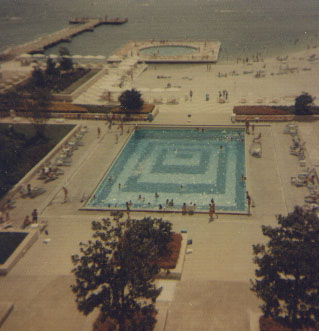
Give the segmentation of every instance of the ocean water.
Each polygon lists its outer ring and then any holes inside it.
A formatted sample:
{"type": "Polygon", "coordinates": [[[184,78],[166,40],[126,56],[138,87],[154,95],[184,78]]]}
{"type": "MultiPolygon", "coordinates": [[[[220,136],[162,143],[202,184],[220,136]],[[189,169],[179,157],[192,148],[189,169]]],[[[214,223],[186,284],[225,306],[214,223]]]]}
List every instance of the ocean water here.
{"type": "MultiPolygon", "coordinates": [[[[71,43],[66,44],[72,54],[109,56],[118,48],[130,40],[146,40],[150,39],[165,40],[183,40],[187,39],[212,40],[219,40],[222,44],[220,59],[224,61],[234,59],[239,56],[249,56],[258,53],[268,56],[287,53],[296,50],[305,49],[309,44],[314,45],[319,44],[319,0],[158,0],[4,0],[0,0],[0,50],[29,41],[68,26],[68,18],[73,17],[100,17],[106,15],[110,17],[128,17],[129,22],[121,26],[100,26],[93,32],[85,33],[73,39],[71,43]]],[[[51,53],[58,53],[59,45],[47,51],[51,53]]]]}

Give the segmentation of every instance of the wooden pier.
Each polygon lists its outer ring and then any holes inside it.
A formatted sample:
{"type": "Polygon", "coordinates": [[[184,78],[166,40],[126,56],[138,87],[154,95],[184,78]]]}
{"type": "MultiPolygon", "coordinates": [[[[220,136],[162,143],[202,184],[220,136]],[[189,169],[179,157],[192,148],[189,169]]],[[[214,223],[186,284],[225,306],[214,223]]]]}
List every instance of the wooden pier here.
{"type": "Polygon", "coordinates": [[[117,18],[113,19],[89,18],[82,18],[78,19],[70,19],[69,24],[76,24],[64,29],[48,35],[39,38],[33,41],[14,47],[6,49],[4,52],[0,53],[0,60],[9,60],[14,58],[25,53],[34,54],[39,53],[43,53],[46,49],[62,42],[70,42],[71,38],[85,32],[93,32],[95,28],[101,25],[118,25],[123,24],[128,22],[128,18],[124,19],[117,18]]]}
{"type": "Polygon", "coordinates": [[[84,24],[89,23],[90,20],[99,20],[98,26],[99,25],[119,25],[124,24],[128,22],[128,18],[122,19],[118,18],[109,19],[106,17],[103,19],[99,18],[95,19],[83,17],[81,18],[72,18],[69,20],[69,24],[84,24]]]}

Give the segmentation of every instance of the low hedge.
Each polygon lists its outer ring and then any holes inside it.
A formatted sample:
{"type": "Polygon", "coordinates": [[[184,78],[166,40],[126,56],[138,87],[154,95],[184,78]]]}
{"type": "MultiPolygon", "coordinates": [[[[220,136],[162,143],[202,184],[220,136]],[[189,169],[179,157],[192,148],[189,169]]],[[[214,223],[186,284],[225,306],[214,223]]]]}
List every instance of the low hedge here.
{"type": "Polygon", "coordinates": [[[233,113],[237,115],[291,115],[293,114],[290,110],[277,107],[265,106],[235,106],[233,110],[233,113]]]}
{"type": "MultiPolygon", "coordinates": [[[[261,316],[259,321],[260,331],[292,331],[292,329],[270,318],[266,318],[265,316],[261,316]]],[[[319,330],[319,325],[315,326],[317,327],[308,327],[298,328],[298,330],[303,331],[314,331],[319,330]]]]}
{"type": "Polygon", "coordinates": [[[114,107],[112,110],[113,113],[131,114],[147,114],[152,112],[155,106],[154,104],[143,104],[143,107],[140,109],[135,111],[125,112],[119,107],[114,107]]]}
{"type": "MultiPolygon", "coordinates": [[[[233,109],[233,113],[237,115],[295,115],[294,111],[296,107],[292,106],[274,106],[254,105],[250,106],[248,105],[244,105],[242,106],[235,106],[233,109]]],[[[309,108],[311,112],[316,115],[319,114],[319,107],[317,106],[313,106],[309,108]]],[[[304,115],[307,116],[312,115],[310,114],[308,115],[304,115]]],[[[302,115],[297,115],[300,116],[304,116],[302,115]]]]}
{"type": "Polygon", "coordinates": [[[158,260],[158,264],[160,268],[167,269],[173,269],[176,267],[181,247],[182,239],[182,235],[179,233],[175,233],[174,232],[172,241],[168,244],[169,253],[165,256],[163,256],[158,260]]]}

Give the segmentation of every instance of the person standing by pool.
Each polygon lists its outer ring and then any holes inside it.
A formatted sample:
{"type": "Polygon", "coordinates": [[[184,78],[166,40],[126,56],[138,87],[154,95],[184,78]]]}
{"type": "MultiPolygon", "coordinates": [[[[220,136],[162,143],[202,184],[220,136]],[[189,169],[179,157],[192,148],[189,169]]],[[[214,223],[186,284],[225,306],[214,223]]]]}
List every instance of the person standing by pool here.
{"type": "Polygon", "coordinates": [[[65,186],[61,189],[63,189],[64,195],[64,203],[66,203],[68,199],[68,191],[66,187],[65,186]]]}
{"type": "Polygon", "coordinates": [[[191,201],[190,204],[188,208],[188,211],[189,215],[193,215],[194,213],[195,207],[193,203],[191,201]]]}
{"type": "Polygon", "coordinates": [[[210,206],[209,215],[210,217],[209,222],[212,222],[213,220],[214,214],[216,217],[217,218],[218,218],[218,214],[217,216],[216,211],[214,199],[212,199],[211,202],[210,206]]]}
{"type": "Polygon", "coordinates": [[[38,223],[38,214],[37,209],[34,209],[32,213],[32,223],[38,223]]]}
{"type": "Polygon", "coordinates": [[[183,203],[182,210],[182,214],[185,215],[187,214],[187,207],[186,203],[183,203]]]}
{"type": "Polygon", "coordinates": [[[246,129],[246,133],[249,134],[250,133],[249,130],[249,125],[250,127],[249,121],[250,120],[246,119],[245,124],[246,129]]]}
{"type": "Polygon", "coordinates": [[[29,220],[29,215],[26,215],[26,216],[23,223],[22,228],[23,229],[30,225],[31,223],[30,218],[29,220]]]}
{"type": "Polygon", "coordinates": [[[252,200],[247,190],[246,192],[246,196],[248,207],[248,212],[249,216],[251,213],[250,209],[251,211],[251,206],[252,200]]]}
{"type": "Polygon", "coordinates": [[[193,91],[191,89],[189,94],[190,96],[190,101],[192,101],[193,91]]]}
{"type": "Polygon", "coordinates": [[[126,202],[127,214],[129,220],[130,218],[130,209],[129,202],[126,202]]]}

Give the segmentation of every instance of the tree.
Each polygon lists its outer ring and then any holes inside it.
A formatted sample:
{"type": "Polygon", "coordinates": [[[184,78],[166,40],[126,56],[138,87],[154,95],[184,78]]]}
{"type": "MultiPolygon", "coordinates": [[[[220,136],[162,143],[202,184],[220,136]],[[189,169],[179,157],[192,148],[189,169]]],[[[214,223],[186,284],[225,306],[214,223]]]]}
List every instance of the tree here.
{"type": "Polygon", "coordinates": [[[46,85],[44,76],[43,72],[40,68],[36,67],[35,67],[32,73],[32,82],[35,87],[44,88],[46,85]]]}
{"type": "Polygon", "coordinates": [[[13,127],[9,125],[9,128],[4,132],[0,132],[0,198],[17,182],[16,178],[17,172],[17,165],[20,161],[22,156],[25,144],[26,138],[24,134],[19,134],[15,132],[13,127]]]}
{"type": "Polygon", "coordinates": [[[50,92],[46,89],[40,88],[34,88],[32,92],[31,97],[25,99],[25,110],[29,119],[33,125],[36,131],[36,137],[44,137],[45,128],[50,117],[50,112],[47,110],[50,105],[52,100],[52,96],[50,92]]]}
{"type": "Polygon", "coordinates": [[[45,74],[48,76],[54,76],[59,74],[59,70],[56,67],[56,63],[53,59],[49,57],[47,60],[45,74]]]}
{"type": "Polygon", "coordinates": [[[59,64],[61,69],[67,71],[72,70],[73,68],[73,63],[70,52],[67,47],[60,47],[59,52],[59,64]]]}
{"type": "Polygon", "coordinates": [[[141,97],[141,93],[138,91],[134,89],[130,90],[127,90],[122,93],[119,97],[119,101],[121,105],[121,109],[126,112],[130,113],[131,112],[135,112],[140,110],[144,103],[144,102],[141,97]]]}
{"type": "Polygon", "coordinates": [[[310,108],[310,105],[313,103],[314,99],[312,96],[305,92],[302,93],[302,94],[295,98],[295,113],[298,115],[305,115],[312,114],[312,112],[310,108]]]}
{"type": "Polygon", "coordinates": [[[11,109],[17,110],[21,108],[23,104],[23,99],[21,95],[18,91],[14,89],[0,94],[0,109],[3,111],[7,111],[11,109]]]}
{"type": "Polygon", "coordinates": [[[301,207],[295,207],[294,211],[285,217],[281,215],[278,216],[278,227],[262,226],[262,231],[264,235],[270,239],[266,245],[261,244],[253,245],[254,256],[254,263],[258,264],[258,268],[255,272],[257,278],[253,281],[251,290],[256,293],[258,297],[264,301],[262,307],[265,317],[270,317],[276,321],[282,323],[295,330],[302,326],[314,326],[318,324],[319,308],[319,220],[315,213],[303,211],[301,207]]]}
{"type": "Polygon", "coordinates": [[[120,330],[152,330],[155,323],[155,309],[154,304],[161,291],[154,284],[154,278],[160,270],[156,262],[163,251],[163,243],[168,242],[172,236],[170,223],[159,219],[144,218],[143,220],[131,220],[121,221],[118,217],[113,220],[105,219],[100,222],[92,221],[93,239],[85,243],[80,243],[81,256],[77,255],[72,255],[72,261],[75,267],[72,271],[76,278],[76,284],[72,286],[72,290],[75,294],[78,309],[86,315],[96,308],[100,309],[102,321],[109,320],[116,321],[120,330]],[[139,321],[135,316],[144,317],[139,321]]]}

